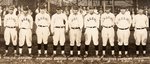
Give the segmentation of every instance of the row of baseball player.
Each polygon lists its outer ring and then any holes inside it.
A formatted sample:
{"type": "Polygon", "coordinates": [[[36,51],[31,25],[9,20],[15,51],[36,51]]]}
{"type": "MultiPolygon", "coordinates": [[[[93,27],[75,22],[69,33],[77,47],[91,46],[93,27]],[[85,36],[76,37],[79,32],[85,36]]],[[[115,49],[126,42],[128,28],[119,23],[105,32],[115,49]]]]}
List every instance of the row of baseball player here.
{"type": "MultiPolygon", "coordinates": [[[[89,8],[89,14],[87,14],[83,19],[83,16],[79,14],[78,13],[78,7],[74,6],[73,9],[73,14],[70,14],[70,15],[67,20],[67,16],[61,13],[61,8],[59,7],[57,7],[56,12],[52,17],[51,21],[50,18],[49,14],[46,13],[46,8],[43,6],[41,6],[40,9],[40,14],[39,12],[36,16],[35,23],[37,27],[36,30],[37,39],[38,49],[38,55],[42,54],[41,53],[41,45],[43,42],[44,46],[44,54],[47,55],[48,39],[50,32],[49,28],[51,28],[51,31],[53,35],[53,45],[54,49],[53,53],[54,55],[56,54],[56,50],[58,43],[60,43],[61,49],[61,54],[64,55],[64,45],[66,40],[65,39],[65,31],[66,33],[69,29],[70,49],[71,49],[70,52],[71,56],[73,53],[73,48],[75,44],[75,41],[78,49],[78,55],[80,55],[80,51],[82,30],[83,26],[85,29],[85,34],[84,32],[85,38],[85,50],[86,48],[85,54],[86,52],[85,56],[88,55],[88,51],[91,40],[92,41],[94,42],[96,54],[98,54],[98,47],[99,41],[98,43],[99,35],[98,37],[99,32],[98,30],[100,22],[99,19],[101,19],[102,32],[101,35],[102,35],[103,49],[103,55],[105,55],[105,51],[107,44],[107,40],[110,43],[112,51],[112,55],[114,55],[114,36],[115,38],[114,31],[114,25],[117,25],[118,28],[117,33],[119,49],[119,54],[122,55],[122,50],[120,49],[124,46],[126,51],[125,52],[126,56],[128,53],[128,48],[130,32],[129,27],[130,29],[131,23],[135,28],[134,37],[135,37],[137,48],[137,54],[139,54],[139,45],[142,44],[143,48],[144,49],[143,54],[146,54],[146,49],[145,51],[147,36],[147,30],[146,28],[148,27],[149,21],[147,16],[143,14],[143,10],[141,9],[138,10],[138,14],[134,16],[133,20],[132,20],[130,15],[125,14],[126,10],[125,8],[120,9],[120,13],[115,17],[115,15],[114,14],[110,12],[110,8],[106,8],[105,14],[104,12],[101,17],[101,18],[98,15],[94,14],[94,8],[92,7],[89,8]]],[[[9,14],[6,15],[4,19],[4,28],[5,26],[4,36],[6,48],[5,52],[6,54],[8,53],[8,49],[10,42],[11,39],[14,47],[14,54],[16,54],[17,44],[17,39],[19,39],[19,44],[18,42],[19,48],[19,55],[22,55],[22,48],[24,45],[26,43],[28,47],[29,55],[33,55],[31,54],[32,46],[32,35],[33,21],[32,16],[28,14],[28,8],[26,7],[23,8],[23,14],[18,17],[18,19],[16,15],[13,15],[13,7],[10,7],[9,10],[9,14]],[[17,37],[17,32],[16,27],[19,27],[19,37],[17,37]]]]}

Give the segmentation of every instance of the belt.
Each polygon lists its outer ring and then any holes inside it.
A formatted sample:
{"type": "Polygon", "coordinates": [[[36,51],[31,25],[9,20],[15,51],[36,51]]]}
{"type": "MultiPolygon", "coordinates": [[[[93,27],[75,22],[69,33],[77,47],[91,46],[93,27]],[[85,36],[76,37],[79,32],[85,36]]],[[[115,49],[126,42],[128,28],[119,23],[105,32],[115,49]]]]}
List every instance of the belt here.
{"type": "Polygon", "coordinates": [[[40,27],[47,27],[49,26],[38,25],[40,27]]]}
{"type": "Polygon", "coordinates": [[[80,27],[71,27],[71,29],[80,29],[80,27]]]}
{"type": "Polygon", "coordinates": [[[96,28],[96,26],[90,26],[92,27],[88,26],[87,28],[96,28]]]}
{"type": "Polygon", "coordinates": [[[19,28],[22,29],[31,29],[29,28],[19,28]]]}
{"type": "Polygon", "coordinates": [[[142,30],[140,29],[145,29],[145,27],[141,28],[137,28],[135,29],[142,30]]]}
{"type": "Polygon", "coordinates": [[[65,28],[65,26],[57,26],[54,28],[65,28]]]}
{"type": "Polygon", "coordinates": [[[130,29],[128,28],[119,28],[117,29],[124,30],[130,29]]]}
{"type": "Polygon", "coordinates": [[[8,28],[17,28],[15,27],[5,26],[8,28]]]}
{"type": "Polygon", "coordinates": [[[109,28],[114,27],[112,26],[104,26],[102,27],[109,28]]]}

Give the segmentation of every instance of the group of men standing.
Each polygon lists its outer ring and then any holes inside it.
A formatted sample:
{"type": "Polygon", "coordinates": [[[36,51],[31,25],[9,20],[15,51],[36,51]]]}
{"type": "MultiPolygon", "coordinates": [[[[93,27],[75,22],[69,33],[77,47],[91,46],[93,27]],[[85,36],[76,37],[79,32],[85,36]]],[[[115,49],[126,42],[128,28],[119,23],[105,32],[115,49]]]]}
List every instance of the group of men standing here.
{"type": "MultiPolygon", "coordinates": [[[[132,25],[135,29],[134,35],[136,42],[137,48],[136,46],[137,52],[135,53],[139,54],[139,45],[142,44],[144,50],[142,54],[146,54],[146,48],[145,50],[147,38],[147,29],[149,26],[149,21],[147,16],[143,14],[143,9],[138,9],[138,14],[132,17],[131,16],[130,14],[126,14],[126,8],[124,8],[124,7],[120,9],[120,13],[116,16],[112,13],[110,12],[112,8],[106,8],[105,12],[101,15],[98,15],[94,13],[94,7],[89,7],[88,13],[84,15],[79,13],[78,12],[78,8],[77,6],[73,6],[72,14],[71,12],[68,18],[64,13],[62,13],[61,7],[56,7],[56,12],[50,19],[50,15],[46,12],[46,7],[44,6],[40,6],[40,13],[37,14],[35,18],[35,23],[37,27],[36,30],[38,49],[38,56],[42,55],[41,54],[41,52],[42,42],[44,45],[44,54],[47,55],[48,42],[48,38],[50,34],[52,34],[53,40],[53,55],[56,55],[56,52],[57,46],[60,42],[61,50],[61,54],[65,56],[64,48],[66,40],[65,33],[69,31],[70,49],[70,55],[73,55],[73,48],[76,44],[77,45],[78,55],[82,54],[81,53],[81,37],[83,32],[84,32],[85,40],[85,58],[88,54],[88,51],[90,43],[93,42],[95,49],[96,55],[98,55],[99,35],[100,34],[99,29],[101,25],[102,29],[101,31],[102,41],[103,56],[105,56],[106,47],[107,45],[107,41],[109,41],[111,47],[112,55],[114,55],[115,54],[114,49],[114,43],[115,33],[114,26],[117,26],[117,33],[119,49],[119,55],[122,55],[122,48],[124,45],[125,49],[125,53],[127,56],[128,52],[128,48],[130,32],[130,28],[132,25]]],[[[14,46],[14,54],[16,54],[17,46],[17,30],[15,29],[19,28],[19,43],[18,41],[19,47],[19,55],[22,55],[22,48],[25,43],[26,43],[28,47],[29,55],[33,55],[31,54],[32,46],[32,36],[33,20],[31,15],[27,14],[28,8],[26,7],[23,8],[23,14],[18,17],[17,16],[12,14],[12,12],[14,8],[10,6],[9,10],[9,14],[6,15],[4,19],[4,25],[5,29],[4,36],[6,48],[5,52],[7,55],[8,51],[8,49],[11,39],[14,46]]]]}

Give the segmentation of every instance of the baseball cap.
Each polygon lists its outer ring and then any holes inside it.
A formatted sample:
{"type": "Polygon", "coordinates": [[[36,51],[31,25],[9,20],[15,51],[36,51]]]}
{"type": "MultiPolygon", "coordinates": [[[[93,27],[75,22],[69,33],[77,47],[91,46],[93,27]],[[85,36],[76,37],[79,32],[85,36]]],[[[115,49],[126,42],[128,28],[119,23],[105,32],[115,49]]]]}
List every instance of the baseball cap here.
{"type": "Polygon", "coordinates": [[[15,7],[11,6],[10,5],[9,10],[14,10],[14,8],[15,7]]]}
{"type": "Polygon", "coordinates": [[[28,11],[30,9],[26,6],[24,7],[23,8],[24,11],[28,11]]]}
{"type": "Polygon", "coordinates": [[[74,10],[78,10],[78,6],[74,6],[73,8],[74,10]]]}
{"type": "Polygon", "coordinates": [[[61,10],[61,7],[57,7],[56,10],[61,10]]]}
{"type": "Polygon", "coordinates": [[[42,6],[41,4],[40,9],[46,9],[46,8],[43,4],[42,6]]]}
{"type": "Polygon", "coordinates": [[[90,6],[89,9],[94,9],[94,7],[92,6],[90,6]]]}

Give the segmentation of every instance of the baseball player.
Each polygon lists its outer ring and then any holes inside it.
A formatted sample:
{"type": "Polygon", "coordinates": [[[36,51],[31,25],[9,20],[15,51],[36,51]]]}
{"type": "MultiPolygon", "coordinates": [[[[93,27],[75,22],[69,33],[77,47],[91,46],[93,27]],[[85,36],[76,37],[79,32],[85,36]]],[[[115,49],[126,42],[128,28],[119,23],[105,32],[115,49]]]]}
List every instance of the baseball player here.
{"type": "Polygon", "coordinates": [[[30,10],[26,7],[24,7],[23,10],[24,10],[22,15],[19,16],[19,30],[20,28],[19,35],[19,54],[22,55],[22,48],[25,43],[25,41],[28,47],[29,55],[33,55],[31,54],[32,40],[32,34],[31,30],[33,27],[33,20],[32,16],[28,14],[28,10],[30,10]]]}
{"type": "Polygon", "coordinates": [[[70,54],[73,55],[73,51],[72,51],[75,44],[76,41],[78,51],[78,55],[80,55],[80,51],[78,50],[80,50],[81,42],[81,37],[83,25],[83,16],[80,14],[78,14],[78,7],[73,7],[73,14],[70,15],[68,19],[68,23],[70,31],[69,30],[70,40],[70,50],[71,48],[70,54]]]}
{"type": "Polygon", "coordinates": [[[11,39],[14,47],[14,54],[16,54],[17,44],[17,32],[16,27],[18,27],[18,17],[17,16],[13,14],[14,7],[9,7],[9,14],[5,15],[4,20],[4,28],[5,26],[4,37],[6,49],[5,47],[6,50],[5,51],[6,55],[8,52],[8,48],[10,44],[10,41],[11,39]]]}
{"type": "Polygon", "coordinates": [[[37,36],[38,50],[38,57],[41,53],[41,44],[44,43],[44,54],[47,55],[47,48],[48,38],[50,34],[49,28],[50,24],[50,18],[49,14],[46,13],[46,7],[44,6],[40,6],[40,14],[39,12],[36,16],[35,22],[37,27],[36,32],[37,36]]]}
{"type": "Polygon", "coordinates": [[[101,26],[103,27],[102,30],[102,34],[103,48],[103,55],[105,55],[106,45],[107,47],[107,42],[109,39],[110,46],[111,44],[112,55],[114,55],[114,28],[113,28],[115,24],[115,15],[114,14],[110,12],[110,8],[106,8],[105,13],[104,12],[101,16],[101,26]]]}
{"type": "Polygon", "coordinates": [[[149,27],[149,21],[147,16],[143,14],[144,10],[143,9],[139,9],[138,12],[138,14],[133,17],[133,25],[132,23],[133,27],[135,27],[134,37],[136,42],[136,47],[137,45],[136,49],[137,47],[136,53],[138,56],[139,52],[139,48],[140,44],[142,44],[143,52],[143,54],[146,54],[146,46],[147,36],[147,32],[146,28],[149,27]]]}
{"type": "Polygon", "coordinates": [[[64,51],[65,37],[65,30],[67,32],[68,31],[68,27],[67,16],[65,14],[61,13],[61,8],[59,7],[57,7],[56,12],[52,17],[51,26],[51,31],[53,34],[53,41],[54,49],[53,53],[55,56],[56,52],[56,51],[58,43],[60,43],[61,49],[61,53],[64,57],[64,51]]]}
{"type": "Polygon", "coordinates": [[[86,30],[85,31],[85,46],[86,52],[85,50],[86,55],[85,56],[89,55],[88,54],[88,53],[89,46],[91,42],[92,40],[95,46],[96,54],[97,56],[98,53],[98,43],[99,45],[98,41],[98,37],[99,31],[98,33],[99,23],[99,19],[98,14],[97,16],[94,12],[94,8],[93,7],[89,7],[89,13],[85,16],[84,21],[84,26],[86,30]]]}
{"type": "Polygon", "coordinates": [[[119,52],[119,56],[123,55],[122,54],[121,50],[123,49],[123,44],[125,48],[125,54],[127,57],[128,51],[128,46],[129,42],[128,42],[130,34],[129,28],[130,28],[132,20],[131,21],[131,16],[126,14],[125,15],[126,10],[123,6],[121,10],[120,8],[120,12],[116,17],[116,24],[118,28],[117,32],[118,40],[119,50],[120,48],[119,52]]]}

